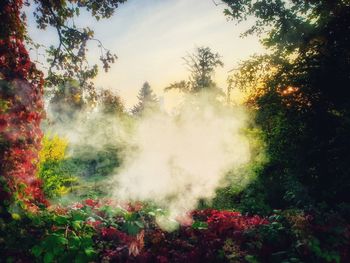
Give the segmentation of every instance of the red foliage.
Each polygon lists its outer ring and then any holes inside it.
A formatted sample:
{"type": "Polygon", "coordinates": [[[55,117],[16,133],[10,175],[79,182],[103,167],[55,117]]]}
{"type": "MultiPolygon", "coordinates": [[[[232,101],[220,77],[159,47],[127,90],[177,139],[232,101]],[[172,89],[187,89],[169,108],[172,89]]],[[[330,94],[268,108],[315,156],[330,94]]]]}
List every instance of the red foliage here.
{"type": "Polygon", "coordinates": [[[91,226],[95,229],[96,229],[103,223],[99,220],[93,221],[89,220],[91,221],[87,221],[87,224],[91,226]]]}
{"type": "MultiPolygon", "coordinates": [[[[105,227],[101,229],[101,236],[106,239],[109,240],[118,239],[120,234],[120,231],[113,227],[105,227]]],[[[122,237],[126,236],[126,234],[122,233],[123,235],[122,237]]],[[[124,239],[123,237],[122,240],[124,239]]]]}
{"type": "MultiPolygon", "coordinates": [[[[118,201],[118,205],[129,212],[135,212],[139,211],[143,208],[143,204],[142,203],[137,201],[132,203],[128,201],[118,201]]],[[[109,201],[110,204],[112,204],[116,201],[107,200],[107,203],[105,200],[105,202],[107,205],[109,201]]]]}
{"type": "Polygon", "coordinates": [[[84,202],[86,205],[91,207],[94,208],[96,207],[96,209],[99,205],[98,201],[91,199],[86,199],[84,202]]]}
{"type": "Polygon", "coordinates": [[[229,232],[227,231],[242,231],[260,225],[269,223],[265,220],[257,216],[249,217],[243,216],[238,212],[223,211],[211,210],[211,214],[208,218],[207,221],[212,231],[218,231],[221,235],[229,232]]]}
{"type": "Polygon", "coordinates": [[[24,44],[24,28],[25,24],[20,15],[20,10],[23,4],[21,0],[15,0],[13,1],[5,0],[0,3],[0,53],[0,169],[0,174],[3,178],[0,188],[0,200],[9,200],[13,198],[23,202],[23,204],[33,212],[37,210],[37,203],[46,204],[46,201],[41,190],[41,181],[35,176],[37,168],[37,157],[42,135],[40,128],[40,122],[43,116],[43,74],[35,66],[31,61],[24,44]]]}
{"type": "Polygon", "coordinates": [[[98,240],[104,247],[101,254],[103,259],[113,262],[226,262],[225,258],[219,259],[218,256],[220,250],[224,249],[226,240],[233,240],[237,246],[237,252],[244,256],[244,244],[251,242],[253,240],[248,240],[245,234],[247,230],[257,228],[262,225],[268,224],[268,220],[255,216],[243,216],[239,212],[221,211],[208,209],[206,210],[199,210],[192,212],[193,220],[202,222],[208,225],[207,229],[196,229],[188,225],[188,220],[184,220],[186,224],[181,226],[177,231],[170,233],[166,232],[155,226],[144,229],[136,236],[130,236],[113,227],[106,227],[100,228],[98,240]]]}

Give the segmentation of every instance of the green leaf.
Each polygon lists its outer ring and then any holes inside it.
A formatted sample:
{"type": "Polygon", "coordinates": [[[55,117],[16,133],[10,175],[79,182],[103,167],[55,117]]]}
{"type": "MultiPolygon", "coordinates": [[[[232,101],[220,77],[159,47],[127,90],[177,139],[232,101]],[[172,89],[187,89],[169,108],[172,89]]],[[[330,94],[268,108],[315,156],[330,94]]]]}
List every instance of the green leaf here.
{"type": "Polygon", "coordinates": [[[83,236],[85,237],[81,237],[81,246],[85,247],[89,247],[93,245],[93,242],[91,236],[83,236]]]}
{"type": "Polygon", "coordinates": [[[54,233],[45,238],[45,239],[43,242],[43,246],[48,250],[52,250],[58,246],[60,246],[68,244],[68,241],[64,236],[54,233]]]}
{"type": "Polygon", "coordinates": [[[141,227],[137,226],[134,222],[127,222],[122,226],[124,227],[122,227],[124,231],[128,233],[130,235],[135,235],[139,232],[140,228],[141,227]]]}
{"type": "Polygon", "coordinates": [[[62,246],[57,246],[53,248],[53,254],[55,255],[59,255],[63,253],[64,251],[64,247],[62,246]]]}
{"type": "Polygon", "coordinates": [[[131,222],[136,220],[138,216],[138,214],[136,213],[126,213],[125,216],[124,215],[126,221],[131,221],[131,222]]]}
{"type": "Polygon", "coordinates": [[[72,216],[74,221],[84,221],[87,217],[88,216],[84,213],[80,211],[77,211],[73,213],[72,216]]]}
{"type": "Polygon", "coordinates": [[[155,217],[156,214],[152,211],[148,212],[148,215],[155,217]]]}
{"type": "Polygon", "coordinates": [[[81,229],[82,227],[82,221],[78,220],[76,220],[72,222],[72,227],[75,228],[73,229],[77,231],[81,229]]]}
{"type": "Polygon", "coordinates": [[[201,230],[206,229],[208,228],[208,224],[205,222],[200,221],[196,221],[192,224],[192,228],[195,229],[201,230]]]}
{"type": "Polygon", "coordinates": [[[87,249],[86,247],[84,251],[87,256],[87,257],[92,258],[94,258],[95,257],[97,253],[96,252],[92,247],[88,247],[87,249]]]}
{"type": "Polygon", "coordinates": [[[53,262],[54,257],[53,253],[49,252],[47,252],[46,254],[45,252],[44,260],[43,258],[44,263],[49,263],[53,262]]]}
{"type": "Polygon", "coordinates": [[[68,222],[68,218],[60,215],[58,217],[57,215],[54,219],[55,222],[60,225],[66,225],[68,222]]]}
{"type": "Polygon", "coordinates": [[[81,243],[81,241],[79,237],[77,236],[72,236],[69,240],[70,249],[71,248],[79,248],[79,247],[81,243]]]}
{"type": "Polygon", "coordinates": [[[144,224],[140,221],[135,221],[135,224],[140,228],[144,228],[144,224]]]}
{"type": "Polygon", "coordinates": [[[89,260],[85,254],[86,253],[80,253],[75,257],[74,262],[77,263],[85,263],[89,260]]]}
{"type": "Polygon", "coordinates": [[[245,258],[246,261],[250,263],[258,263],[259,262],[255,256],[251,255],[246,255],[245,258]]]}
{"type": "Polygon", "coordinates": [[[41,246],[35,245],[31,250],[32,254],[36,257],[39,257],[43,251],[43,248],[41,246]]]}

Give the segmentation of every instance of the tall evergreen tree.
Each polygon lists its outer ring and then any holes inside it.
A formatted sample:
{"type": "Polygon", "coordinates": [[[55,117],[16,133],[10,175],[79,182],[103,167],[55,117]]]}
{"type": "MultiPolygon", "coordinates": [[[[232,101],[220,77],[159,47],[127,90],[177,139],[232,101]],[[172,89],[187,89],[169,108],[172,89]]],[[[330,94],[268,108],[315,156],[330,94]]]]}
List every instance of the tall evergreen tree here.
{"type": "Polygon", "coordinates": [[[141,115],[143,112],[148,111],[153,111],[159,109],[159,101],[157,97],[154,93],[151,87],[148,82],[145,82],[139,92],[138,96],[139,102],[135,105],[131,111],[133,115],[141,115]]]}

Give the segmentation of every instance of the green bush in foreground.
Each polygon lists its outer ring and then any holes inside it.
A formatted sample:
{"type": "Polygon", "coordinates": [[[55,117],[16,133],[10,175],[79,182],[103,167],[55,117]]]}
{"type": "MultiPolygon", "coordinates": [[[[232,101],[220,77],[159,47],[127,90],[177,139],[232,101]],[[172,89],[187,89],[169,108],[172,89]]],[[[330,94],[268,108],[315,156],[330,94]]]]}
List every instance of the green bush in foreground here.
{"type": "Polygon", "coordinates": [[[50,135],[46,135],[43,139],[43,146],[39,154],[40,159],[39,168],[39,176],[43,181],[43,190],[47,197],[51,198],[60,196],[68,192],[70,187],[77,182],[77,178],[72,175],[69,170],[64,166],[64,162],[67,157],[66,152],[68,144],[67,140],[62,139],[56,135],[51,137],[50,135]]]}

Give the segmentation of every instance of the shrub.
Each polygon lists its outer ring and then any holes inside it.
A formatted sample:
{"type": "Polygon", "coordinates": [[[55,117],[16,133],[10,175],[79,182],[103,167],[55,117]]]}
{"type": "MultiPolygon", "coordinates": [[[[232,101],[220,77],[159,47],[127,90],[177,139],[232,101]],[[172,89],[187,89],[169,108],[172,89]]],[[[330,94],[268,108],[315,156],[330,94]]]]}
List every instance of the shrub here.
{"type": "Polygon", "coordinates": [[[68,169],[65,169],[64,162],[66,158],[66,152],[68,144],[68,141],[61,138],[56,135],[51,137],[47,134],[43,139],[43,146],[39,154],[40,159],[39,168],[39,176],[43,181],[43,190],[47,197],[56,197],[66,193],[69,191],[69,186],[71,186],[77,182],[77,178],[71,175],[68,169]]]}

